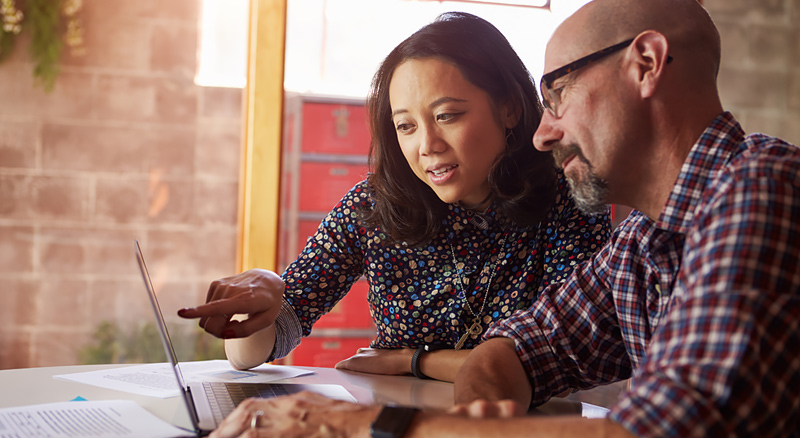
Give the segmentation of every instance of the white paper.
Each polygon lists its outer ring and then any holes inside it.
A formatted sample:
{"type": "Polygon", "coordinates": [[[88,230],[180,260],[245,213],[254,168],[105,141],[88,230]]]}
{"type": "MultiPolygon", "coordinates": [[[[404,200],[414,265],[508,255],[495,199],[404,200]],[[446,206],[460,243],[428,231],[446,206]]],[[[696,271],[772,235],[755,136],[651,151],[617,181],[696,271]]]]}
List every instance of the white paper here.
{"type": "Polygon", "coordinates": [[[149,437],[153,438],[192,437],[196,434],[170,424],[154,415],[133,401],[120,400],[110,401],[84,401],[44,404],[0,409],[0,438],[56,438],[91,437],[95,438],[114,437],[149,437]]]}
{"type": "MultiPolygon", "coordinates": [[[[156,363],[70,374],[56,375],[52,377],[136,394],[161,398],[167,398],[179,395],[179,388],[169,363],[156,363]]],[[[186,383],[209,381],[264,383],[306,375],[314,373],[304,369],[287,366],[264,364],[256,368],[244,371],[234,370],[226,360],[211,360],[210,361],[180,362],[180,368],[186,383]]]]}

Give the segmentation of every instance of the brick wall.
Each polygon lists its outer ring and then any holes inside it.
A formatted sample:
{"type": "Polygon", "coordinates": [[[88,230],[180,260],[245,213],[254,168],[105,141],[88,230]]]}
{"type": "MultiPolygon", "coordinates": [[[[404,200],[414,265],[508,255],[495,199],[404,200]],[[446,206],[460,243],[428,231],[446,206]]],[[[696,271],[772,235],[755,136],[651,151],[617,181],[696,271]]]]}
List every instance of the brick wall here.
{"type": "MultiPolygon", "coordinates": [[[[77,350],[91,342],[92,333],[102,320],[116,321],[122,328],[133,328],[150,318],[132,252],[134,237],[141,240],[167,316],[185,304],[202,301],[208,281],[232,273],[235,265],[236,213],[241,114],[241,90],[205,88],[194,86],[198,0],[85,0],[86,54],[83,58],[64,57],[62,72],[51,95],[34,86],[23,38],[11,59],[0,65],[0,339],[0,368],[78,364],[77,350]]],[[[766,132],[800,143],[800,0],[704,0],[721,30],[724,50],[720,84],[723,102],[742,122],[746,130],[766,132]]]]}
{"type": "Polygon", "coordinates": [[[704,4],[717,24],[722,38],[723,52],[719,83],[723,103],[740,121],[747,132],[762,132],[783,138],[800,146],[800,0],[704,0],[704,4]]]}
{"type": "Polygon", "coordinates": [[[235,270],[236,218],[241,127],[241,90],[196,87],[193,82],[197,42],[198,0],[88,0],[83,3],[87,54],[82,57],[64,56],[62,71],[50,95],[33,84],[25,37],[18,44],[11,59],[0,65],[0,320],[0,368],[78,364],[78,350],[92,341],[92,335],[101,320],[115,321],[123,330],[133,330],[151,318],[134,258],[133,238],[141,240],[166,314],[171,315],[178,307],[203,300],[208,283],[235,270]]]}

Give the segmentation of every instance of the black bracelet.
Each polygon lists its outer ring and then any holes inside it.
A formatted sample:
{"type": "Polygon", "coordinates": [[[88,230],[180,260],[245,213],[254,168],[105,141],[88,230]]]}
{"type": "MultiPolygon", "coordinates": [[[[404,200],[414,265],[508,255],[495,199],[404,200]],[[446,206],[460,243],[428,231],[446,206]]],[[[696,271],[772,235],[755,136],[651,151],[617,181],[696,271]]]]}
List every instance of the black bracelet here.
{"type": "Polygon", "coordinates": [[[419,346],[412,356],[411,364],[411,368],[412,374],[416,377],[420,379],[429,379],[421,370],[420,363],[420,359],[423,352],[427,351],[425,346],[419,346]]]}

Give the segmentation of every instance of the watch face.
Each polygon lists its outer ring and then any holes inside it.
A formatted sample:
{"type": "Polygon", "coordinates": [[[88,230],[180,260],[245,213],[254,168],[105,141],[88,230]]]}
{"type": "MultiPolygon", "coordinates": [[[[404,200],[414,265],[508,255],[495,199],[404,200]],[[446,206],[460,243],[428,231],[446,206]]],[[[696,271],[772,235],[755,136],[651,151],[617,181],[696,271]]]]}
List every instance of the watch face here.
{"type": "Polygon", "coordinates": [[[420,410],[412,407],[394,406],[384,406],[375,420],[372,424],[370,432],[372,438],[401,438],[404,434],[411,423],[415,414],[420,410]]]}

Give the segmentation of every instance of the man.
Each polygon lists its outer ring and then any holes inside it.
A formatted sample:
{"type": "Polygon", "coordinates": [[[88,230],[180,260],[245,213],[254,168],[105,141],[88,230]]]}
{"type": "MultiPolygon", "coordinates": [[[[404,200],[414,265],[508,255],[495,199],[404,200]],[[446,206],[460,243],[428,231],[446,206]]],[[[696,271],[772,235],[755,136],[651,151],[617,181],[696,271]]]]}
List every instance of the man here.
{"type": "Polygon", "coordinates": [[[780,140],[759,134],[746,137],[732,115],[723,111],[715,85],[720,55],[719,35],[712,21],[696,0],[595,0],[576,12],[557,29],[547,46],[542,92],[548,110],[533,140],[539,150],[551,150],[570,181],[574,197],[587,212],[599,209],[606,203],[621,203],[637,209],[617,229],[610,243],[574,272],[561,287],[550,287],[533,307],[493,326],[460,370],[456,380],[456,401],[465,415],[500,417],[477,419],[442,414],[387,410],[378,417],[379,408],[327,401],[308,394],[291,399],[248,402],[230,417],[217,436],[234,436],[250,424],[312,436],[369,436],[369,422],[386,429],[386,420],[396,420],[388,436],[680,436],[791,436],[800,428],[800,198],[800,149],[780,140]],[[632,377],[631,384],[605,419],[541,417],[504,418],[567,390],[587,388],[632,377]],[[264,417],[252,417],[252,413],[263,409],[264,417]]]}

